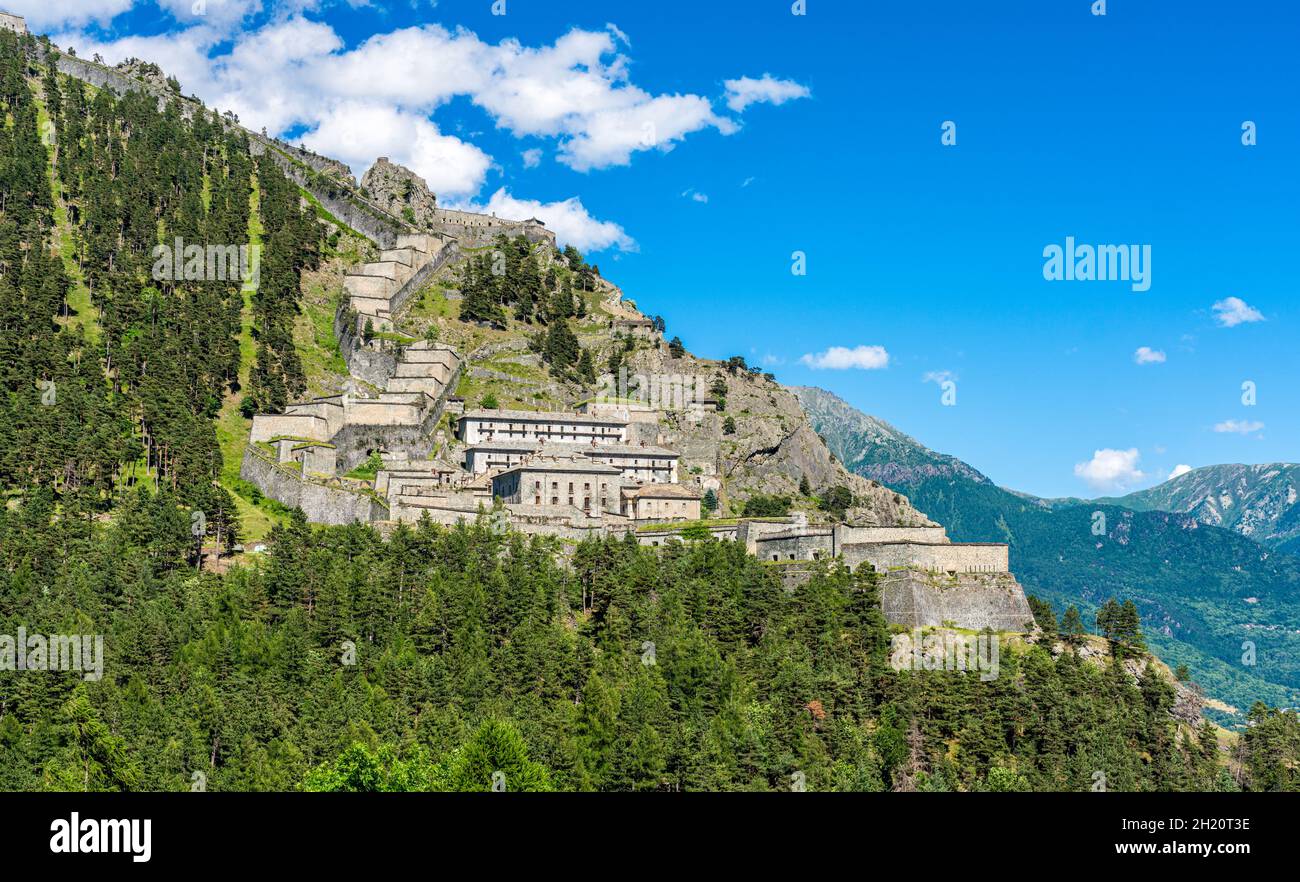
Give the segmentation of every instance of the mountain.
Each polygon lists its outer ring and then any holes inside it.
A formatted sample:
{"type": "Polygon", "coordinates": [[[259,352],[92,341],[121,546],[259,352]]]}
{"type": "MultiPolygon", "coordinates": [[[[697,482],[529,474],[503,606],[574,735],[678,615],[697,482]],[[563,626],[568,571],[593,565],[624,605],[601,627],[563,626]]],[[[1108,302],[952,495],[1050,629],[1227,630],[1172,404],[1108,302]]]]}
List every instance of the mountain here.
{"type": "Polygon", "coordinates": [[[1291,553],[1300,553],[1300,464],[1274,463],[1256,465],[1230,464],[1201,467],[1178,476],[1155,487],[1109,501],[1135,511],[1159,510],[1190,515],[1203,524],[1227,528],[1272,548],[1291,553]]]}
{"type": "Polygon", "coordinates": [[[794,389],[818,432],[847,469],[907,495],[917,509],[946,526],[953,540],[1008,542],[1012,566],[1027,591],[1052,602],[1059,613],[1073,603],[1088,619],[1108,597],[1135,600],[1150,642],[1170,665],[1186,664],[1208,694],[1243,710],[1256,700],[1288,706],[1300,695],[1300,560],[1223,526],[1208,525],[1191,512],[1168,512],[1149,507],[1118,500],[1045,500],[999,487],[964,461],[931,450],[885,422],[862,413],[827,391],[809,387],[794,389]]]}

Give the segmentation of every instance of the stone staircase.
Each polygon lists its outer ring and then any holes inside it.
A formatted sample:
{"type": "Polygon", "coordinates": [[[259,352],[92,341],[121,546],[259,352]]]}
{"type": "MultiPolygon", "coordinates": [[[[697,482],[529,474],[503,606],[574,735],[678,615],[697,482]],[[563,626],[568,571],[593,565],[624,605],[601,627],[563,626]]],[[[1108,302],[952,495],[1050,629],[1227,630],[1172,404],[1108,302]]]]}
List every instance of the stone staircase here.
{"type": "Polygon", "coordinates": [[[394,393],[422,392],[436,399],[440,397],[461,362],[454,349],[421,341],[404,348],[397,360],[395,372],[386,383],[385,392],[394,393]]]}
{"type": "Polygon", "coordinates": [[[376,331],[393,331],[392,316],[415,290],[425,282],[435,269],[443,264],[454,249],[454,243],[439,236],[422,234],[400,234],[394,248],[381,250],[378,261],[360,265],[344,277],[344,288],[349,297],[349,306],[357,313],[359,330],[369,321],[376,331]]]}

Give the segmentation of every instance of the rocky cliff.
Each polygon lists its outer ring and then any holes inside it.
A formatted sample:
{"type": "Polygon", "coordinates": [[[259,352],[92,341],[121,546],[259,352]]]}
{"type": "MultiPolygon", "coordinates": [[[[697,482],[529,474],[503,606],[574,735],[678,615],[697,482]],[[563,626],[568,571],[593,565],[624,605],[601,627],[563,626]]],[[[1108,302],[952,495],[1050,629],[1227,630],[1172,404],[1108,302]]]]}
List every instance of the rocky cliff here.
{"type": "Polygon", "coordinates": [[[430,191],[426,181],[411,170],[381,157],[364,174],[361,181],[361,188],[374,204],[416,226],[427,229],[435,225],[437,207],[435,195],[430,191]]]}

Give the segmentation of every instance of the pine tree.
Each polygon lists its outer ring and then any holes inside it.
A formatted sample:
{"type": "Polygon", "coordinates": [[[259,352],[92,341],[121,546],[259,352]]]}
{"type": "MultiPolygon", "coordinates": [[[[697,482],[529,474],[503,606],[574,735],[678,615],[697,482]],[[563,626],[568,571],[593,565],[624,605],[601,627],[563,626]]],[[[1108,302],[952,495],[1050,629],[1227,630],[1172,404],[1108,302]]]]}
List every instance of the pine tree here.
{"type": "Polygon", "coordinates": [[[1076,606],[1072,605],[1067,608],[1060,624],[1060,631],[1066,643],[1071,646],[1079,646],[1083,641],[1083,636],[1085,632],[1080,614],[1076,606]]]}

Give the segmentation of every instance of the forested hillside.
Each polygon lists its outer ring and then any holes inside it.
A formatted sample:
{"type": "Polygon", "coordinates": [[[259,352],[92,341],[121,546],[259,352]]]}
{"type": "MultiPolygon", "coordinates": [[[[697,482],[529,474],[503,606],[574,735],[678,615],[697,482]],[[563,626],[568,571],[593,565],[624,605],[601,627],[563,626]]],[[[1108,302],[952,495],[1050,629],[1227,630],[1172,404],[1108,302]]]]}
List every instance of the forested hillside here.
{"type": "Polygon", "coordinates": [[[489,789],[499,769],[515,789],[788,790],[799,779],[810,789],[1092,789],[1101,770],[1110,790],[1293,787],[1300,740],[1293,715],[1264,711],[1240,744],[1244,766],[1229,773],[1208,726],[1193,734],[1168,715],[1173,690],[1159,674],[1134,680],[1117,665],[1086,662],[1067,651],[1055,659],[1039,646],[1003,650],[999,677],[986,682],[965,673],[893,672],[874,576],[833,569],[789,595],[741,546],[713,541],[661,550],[615,540],[583,544],[566,569],[549,540],[497,535],[485,526],[401,529],[387,543],[368,527],[277,529],[266,568],[197,575],[183,561],[189,523],[163,495],[133,494],[107,530],[52,519],[39,498],[0,519],[0,596],[6,629],[23,622],[106,632],[105,677],[87,684],[74,675],[5,675],[0,723],[0,788],[188,789],[199,772],[207,789],[489,789]]]}
{"type": "Polygon", "coordinates": [[[248,387],[243,394],[274,407],[302,389],[302,371],[288,330],[296,313],[300,272],[318,260],[319,225],[299,206],[299,193],[271,161],[254,162],[242,130],[228,127],[215,114],[197,113],[187,120],[174,101],[161,110],[153,97],[134,92],[119,98],[33,62],[34,40],[0,32],[0,82],[8,123],[0,133],[0,366],[0,485],[8,493],[41,487],[67,517],[90,517],[111,510],[123,492],[142,482],[175,494],[177,502],[205,512],[208,533],[232,544],[237,538],[234,500],[218,483],[223,464],[213,421],[226,398],[241,391],[241,354],[248,387]],[[177,243],[246,249],[255,273],[247,286],[239,274],[214,279],[202,257],[193,270],[158,272],[155,246],[177,243]]]}

